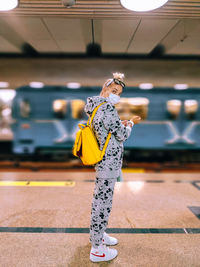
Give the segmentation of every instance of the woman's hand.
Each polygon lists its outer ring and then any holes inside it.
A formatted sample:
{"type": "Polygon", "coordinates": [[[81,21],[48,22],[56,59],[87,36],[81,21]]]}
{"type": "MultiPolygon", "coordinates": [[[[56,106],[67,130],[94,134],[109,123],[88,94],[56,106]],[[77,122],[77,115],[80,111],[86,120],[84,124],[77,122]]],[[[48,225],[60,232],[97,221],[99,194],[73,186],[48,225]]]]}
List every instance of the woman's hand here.
{"type": "Polygon", "coordinates": [[[131,122],[127,120],[123,120],[122,123],[125,127],[129,126],[132,127],[133,126],[131,122]]]}
{"type": "Polygon", "coordinates": [[[127,126],[128,120],[123,120],[121,121],[124,126],[127,126]]]}
{"type": "Polygon", "coordinates": [[[131,119],[132,122],[133,120],[134,124],[138,124],[141,120],[141,117],[139,116],[133,116],[131,119]]]}
{"type": "MultiPolygon", "coordinates": [[[[141,121],[141,117],[139,116],[134,116],[129,120],[135,123],[133,124],[137,124],[141,121]]],[[[132,127],[132,123],[127,120],[123,120],[121,121],[124,126],[128,126],[132,127]]]]}

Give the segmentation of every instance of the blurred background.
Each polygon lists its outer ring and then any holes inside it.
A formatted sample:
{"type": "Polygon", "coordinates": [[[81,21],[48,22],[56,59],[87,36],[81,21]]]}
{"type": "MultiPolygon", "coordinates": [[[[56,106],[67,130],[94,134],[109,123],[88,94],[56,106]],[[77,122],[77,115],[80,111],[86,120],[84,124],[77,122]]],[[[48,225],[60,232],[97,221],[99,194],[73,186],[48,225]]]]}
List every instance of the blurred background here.
{"type": "Polygon", "coordinates": [[[98,95],[106,79],[112,78],[112,72],[121,72],[125,74],[125,82],[127,86],[124,90],[120,102],[116,106],[121,120],[129,119],[134,115],[139,115],[143,118],[140,124],[134,126],[131,136],[124,144],[125,150],[123,167],[135,169],[139,172],[166,172],[170,171],[185,172],[198,172],[200,160],[200,22],[200,7],[196,1],[169,1],[161,8],[146,13],[142,12],[133,12],[122,7],[120,1],[112,0],[74,1],[70,8],[65,7],[63,1],[57,0],[42,1],[26,0],[20,0],[17,7],[10,11],[0,12],[0,170],[17,170],[47,171],[52,169],[73,171],[79,169],[86,171],[94,169],[82,165],[81,161],[72,155],[72,148],[79,123],[88,119],[83,109],[88,96],[98,95]]]}

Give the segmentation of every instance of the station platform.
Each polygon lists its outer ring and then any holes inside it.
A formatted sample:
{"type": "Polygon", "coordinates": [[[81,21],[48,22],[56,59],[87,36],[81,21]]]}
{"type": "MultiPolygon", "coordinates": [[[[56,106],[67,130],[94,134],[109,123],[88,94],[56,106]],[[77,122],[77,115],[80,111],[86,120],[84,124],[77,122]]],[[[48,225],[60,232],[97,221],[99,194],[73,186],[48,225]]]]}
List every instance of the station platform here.
{"type": "Polygon", "coordinates": [[[70,172],[65,171],[37,172],[26,171],[22,172],[0,172],[0,267],[12,266],[23,267],[29,266],[38,267],[85,267],[89,266],[142,267],[200,267],[200,173],[154,173],[134,172],[123,170],[123,180],[116,183],[114,191],[113,204],[106,232],[110,235],[116,237],[119,243],[115,247],[118,251],[118,256],[110,262],[92,263],[89,258],[91,246],[89,239],[90,215],[95,179],[95,172],[76,171],[70,172]]]}

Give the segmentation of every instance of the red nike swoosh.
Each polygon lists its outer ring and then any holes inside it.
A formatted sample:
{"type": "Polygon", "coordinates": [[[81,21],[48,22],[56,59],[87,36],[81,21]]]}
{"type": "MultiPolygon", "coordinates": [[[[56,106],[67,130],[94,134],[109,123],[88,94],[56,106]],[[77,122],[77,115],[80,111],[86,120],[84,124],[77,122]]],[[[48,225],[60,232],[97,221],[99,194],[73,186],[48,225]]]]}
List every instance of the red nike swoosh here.
{"type": "Polygon", "coordinates": [[[91,253],[93,255],[99,257],[105,257],[105,256],[104,252],[103,255],[98,255],[91,253]]]}

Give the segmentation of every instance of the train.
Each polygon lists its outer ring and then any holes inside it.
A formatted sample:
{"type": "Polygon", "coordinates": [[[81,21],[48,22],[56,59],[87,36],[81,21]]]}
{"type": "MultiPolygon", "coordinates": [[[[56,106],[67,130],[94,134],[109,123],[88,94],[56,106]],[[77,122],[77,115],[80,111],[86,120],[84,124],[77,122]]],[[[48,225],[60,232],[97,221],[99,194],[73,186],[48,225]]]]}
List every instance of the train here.
{"type": "MultiPolygon", "coordinates": [[[[23,86],[16,89],[16,94],[12,102],[12,117],[13,121],[11,127],[13,133],[12,150],[14,154],[33,154],[37,151],[64,151],[71,151],[78,128],[78,123],[82,123],[86,122],[88,118],[84,111],[84,106],[89,96],[99,95],[102,87],[81,87],[76,89],[68,88],[64,86],[50,86],[46,85],[41,88],[35,88],[28,86],[23,86]]],[[[116,105],[120,118],[126,119],[133,115],[140,115],[142,119],[141,123],[134,126],[130,137],[124,143],[125,150],[143,150],[147,149],[156,150],[200,150],[200,111],[199,107],[200,99],[200,88],[191,88],[184,90],[178,90],[166,87],[162,88],[156,87],[149,90],[143,90],[137,87],[126,87],[123,92],[121,98],[120,103],[116,105]]]]}

